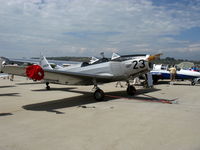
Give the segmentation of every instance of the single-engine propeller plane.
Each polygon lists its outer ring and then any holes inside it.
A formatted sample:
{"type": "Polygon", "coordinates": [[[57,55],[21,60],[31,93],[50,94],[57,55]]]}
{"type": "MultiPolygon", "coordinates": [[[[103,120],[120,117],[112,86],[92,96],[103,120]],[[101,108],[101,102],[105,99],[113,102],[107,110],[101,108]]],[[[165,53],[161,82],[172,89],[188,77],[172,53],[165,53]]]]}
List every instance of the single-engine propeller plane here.
{"type": "Polygon", "coordinates": [[[53,69],[48,62],[44,56],[40,62],[40,65],[33,65],[25,67],[23,66],[3,65],[2,70],[5,74],[6,73],[22,76],[27,76],[34,80],[44,80],[46,83],[46,89],[50,89],[49,83],[54,83],[70,85],[94,85],[95,92],[94,93],[94,98],[98,101],[102,101],[104,98],[104,92],[98,87],[98,83],[99,84],[117,81],[127,81],[127,95],[133,95],[137,92],[134,86],[130,84],[129,80],[142,74],[148,73],[151,69],[151,61],[155,59],[160,56],[160,54],[154,55],[129,55],[121,56],[113,52],[112,58],[109,59],[104,57],[99,59],[93,57],[90,62],[84,62],[79,65],[75,65],[67,67],[60,67],[53,69]]]}

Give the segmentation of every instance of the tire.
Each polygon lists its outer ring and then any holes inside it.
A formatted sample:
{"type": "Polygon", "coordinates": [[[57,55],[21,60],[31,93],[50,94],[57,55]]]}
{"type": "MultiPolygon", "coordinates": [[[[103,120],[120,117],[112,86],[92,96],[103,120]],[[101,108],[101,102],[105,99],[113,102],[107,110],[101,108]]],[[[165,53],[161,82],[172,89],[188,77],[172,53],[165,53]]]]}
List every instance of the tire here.
{"type": "Polygon", "coordinates": [[[127,89],[127,94],[131,96],[134,96],[136,94],[136,90],[134,86],[128,86],[127,89]]]}
{"type": "Polygon", "coordinates": [[[196,82],[199,84],[200,84],[200,79],[196,82]]]}
{"type": "Polygon", "coordinates": [[[97,101],[103,101],[104,99],[105,94],[104,93],[101,89],[97,89],[94,93],[94,99],[97,101]]]}
{"type": "Polygon", "coordinates": [[[46,86],[46,89],[49,90],[50,90],[50,86],[46,86]]]}
{"type": "Polygon", "coordinates": [[[195,81],[192,81],[191,84],[193,87],[195,85],[195,81]]]}

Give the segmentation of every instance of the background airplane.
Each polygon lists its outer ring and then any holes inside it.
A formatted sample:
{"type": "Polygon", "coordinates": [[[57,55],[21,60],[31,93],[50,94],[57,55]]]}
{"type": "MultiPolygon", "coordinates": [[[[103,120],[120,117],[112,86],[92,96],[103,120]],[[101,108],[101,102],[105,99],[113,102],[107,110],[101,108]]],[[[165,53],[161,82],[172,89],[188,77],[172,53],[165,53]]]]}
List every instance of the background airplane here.
{"type": "Polygon", "coordinates": [[[117,81],[127,81],[127,95],[134,95],[136,91],[135,87],[130,84],[129,80],[142,74],[149,72],[151,68],[151,61],[155,59],[161,55],[152,55],[154,56],[146,55],[131,55],[121,56],[114,53],[110,59],[104,57],[100,59],[96,59],[96,60],[89,63],[84,61],[81,65],[75,65],[77,66],[63,68],[53,69],[48,62],[44,56],[41,62],[41,67],[38,65],[33,65],[25,67],[23,66],[3,65],[2,72],[12,74],[23,76],[27,76],[34,80],[45,80],[47,87],[45,88],[50,89],[49,83],[54,83],[72,85],[94,85],[94,98],[98,101],[103,100],[104,96],[104,92],[98,87],[98,83],[99,84],[117,81]]]}
{"type": "MultiPolygon", "coordinates": [[[[189,80],[191,81],[191,85],[195,85],[196,83],[200,83],[200,72],[191,70],[187,69],[189,70],[178,68],[177,67],[176,75],[176,79],[189,80]]],[[[153,66],[153,70],[151,71],[153,78],[155,84],[156,82],[157,84],[158,80],[163,79],[170,79],[170,73],[168,69],[169,69],[169,66],[168,65],[164,65],[160,64],[162,65],[155,65],[153,66]]]]}

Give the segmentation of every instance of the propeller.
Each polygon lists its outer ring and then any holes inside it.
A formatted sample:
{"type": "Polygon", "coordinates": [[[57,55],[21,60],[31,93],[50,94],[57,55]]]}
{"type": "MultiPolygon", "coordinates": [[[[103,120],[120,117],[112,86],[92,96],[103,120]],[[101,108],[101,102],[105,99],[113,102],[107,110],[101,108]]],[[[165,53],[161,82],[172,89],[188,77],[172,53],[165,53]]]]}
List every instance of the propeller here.
{"type": "Polygon", "coordinates": [[[147,59],[148,61],[152,61],[158,58],[162,55],[162,53],[158,53],[160,54],[150,55],[147,59]]]}
{"type": "Polygon", "coordinates": [[[38,65],[33,65],[26,67],[26,73],[27,77],[28,77],[34,80],[42,80],[44,77],[44,70],[38,65]]]}

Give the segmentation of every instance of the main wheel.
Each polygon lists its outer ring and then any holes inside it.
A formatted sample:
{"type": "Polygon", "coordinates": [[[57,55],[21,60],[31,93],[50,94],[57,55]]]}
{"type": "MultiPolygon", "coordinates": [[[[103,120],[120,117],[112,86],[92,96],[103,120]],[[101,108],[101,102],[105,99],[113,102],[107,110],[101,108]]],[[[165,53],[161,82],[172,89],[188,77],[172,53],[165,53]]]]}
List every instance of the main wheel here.
{"type": "Polygon", "coordinates": [[[94,97],[96,101],[103,101],[104,100],[104,96],[105,96],[103,91],[101,89],[97,89],[94,93],[94,97]]]}
{"type": "Polygon", "coordinates": [[[136,90],[134,86],[131,85],[127,87],[127,94],[132,96],[136,94],[136,90]]]}

